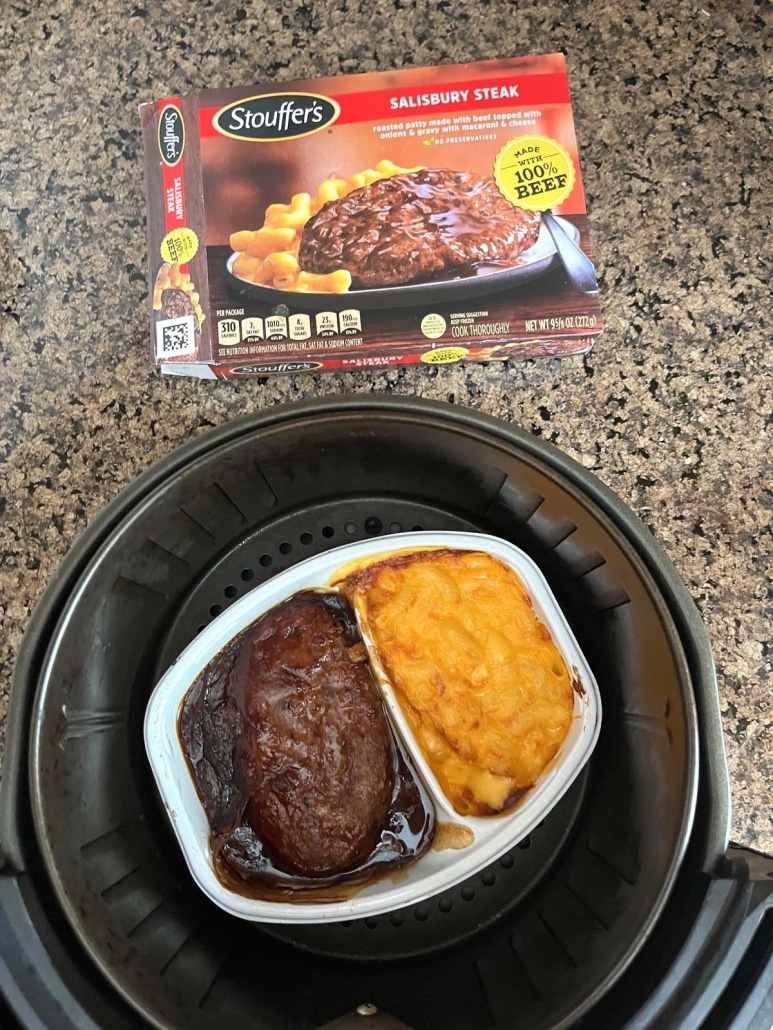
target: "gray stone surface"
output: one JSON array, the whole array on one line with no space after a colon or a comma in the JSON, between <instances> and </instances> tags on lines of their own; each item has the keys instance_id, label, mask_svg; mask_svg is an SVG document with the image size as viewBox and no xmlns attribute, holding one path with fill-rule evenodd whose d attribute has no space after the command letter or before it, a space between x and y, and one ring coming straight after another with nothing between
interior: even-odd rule
<instances>
[{"instance_id":1,"label":"gray stone surface","mask_svg":"<svg viewBox=\"0 0 773 1030\"><path fill-rule=\"evenodd\" d=\"M238 415L283 401L314 395L383 392L443 399L483 410L552 441L593 471L643 518L666 549L701 609L715 652L733 799L733 838L773 852L770 672L772 512L770 329L772 115L771 8L751 0L634 3L368 0L294 3L141 3L13 0L0 17L0 75L6 96L0 121L0 458L0 719L5 722L10 671L32 609L69 546L112 496L149 464L192 436ZM148 365L143 181L137 105L145 99L210 86L559 50L567 53L607 329L590 357L499 366L450 367L214 384L159 378Z\"/></svg>"}]
</instances>

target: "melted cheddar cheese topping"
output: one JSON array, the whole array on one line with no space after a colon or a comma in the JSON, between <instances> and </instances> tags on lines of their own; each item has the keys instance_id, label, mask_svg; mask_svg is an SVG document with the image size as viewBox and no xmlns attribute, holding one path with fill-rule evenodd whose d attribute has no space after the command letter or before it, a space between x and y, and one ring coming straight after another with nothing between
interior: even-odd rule
<instances>
[{"instance_id":1,"label":"melted cheddar cheese topping","mask_svg":"<svg viewBox=\"0 0 773 1030\"><path fill-rule=\"evenodd\" d=\"M574 707L574 693L568 670L547 628L539 620L519 575L505 564L484 553L440 549L393 556L347 574L340 588L350 598L429 765L457 813L467 816L497 813L509 807L539 778L568 735Z\"/></svg>"}]
</instances>

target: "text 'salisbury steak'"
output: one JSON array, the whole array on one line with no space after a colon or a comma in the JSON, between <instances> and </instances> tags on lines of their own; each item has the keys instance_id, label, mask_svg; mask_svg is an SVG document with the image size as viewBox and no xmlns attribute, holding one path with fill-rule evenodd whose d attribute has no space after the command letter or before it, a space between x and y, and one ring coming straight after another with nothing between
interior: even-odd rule
<instances>
[{"instance_id":1,"label":"text 'salisbury steak'","mask_svg":"<svg viewBox=\"0 0 773 1030\"><path fill-rule=\"evenodd\" d=\"M510 261L536 242L540 225L540 213L516 208L502 196L493 180L473 173L442 168L425 170L383 179L326 204L304 227L299 256L301 269L324 274L343 267L351 271L353 287L370 288L393 286L479 262Z\"/></svg>"}]
</instances>

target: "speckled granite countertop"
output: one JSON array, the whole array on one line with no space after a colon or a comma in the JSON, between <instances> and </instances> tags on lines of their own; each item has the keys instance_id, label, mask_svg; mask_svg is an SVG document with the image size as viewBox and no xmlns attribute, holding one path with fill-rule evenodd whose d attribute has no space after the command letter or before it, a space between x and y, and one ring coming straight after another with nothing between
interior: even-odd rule
<instances>
[{"instance_id":1,"label":"speckled granite countertop","mask_svg":"<svg viewBox=\"0 0 773 1030\"><path fill-rule=\"evenodd\" d=\"M380 392L436 398L480 409L546 438L591 469L650 526L678 568L705 619L715 652L733 799L733 838L773 852L770 655L773 476L767 432L771 419L769 284L773 254L771 219L773 16L769 7L753 0L637 4L526 2L439 0L338 0L307 4L168 0L163 5L17 0L4 8L0 34L0 66L7 101L0 125L0 345L4 381L0 405L0 716L4 725L13 660L32 609L71 543L111 497L154 460L205 429L266 405L313 395ZM137 107L145 99L212 86L558 50L566 51L607 328L590 357L498 366L450 367L214 384L159 377L148 363L143 180Z\"/></svg>"}]
</instances>

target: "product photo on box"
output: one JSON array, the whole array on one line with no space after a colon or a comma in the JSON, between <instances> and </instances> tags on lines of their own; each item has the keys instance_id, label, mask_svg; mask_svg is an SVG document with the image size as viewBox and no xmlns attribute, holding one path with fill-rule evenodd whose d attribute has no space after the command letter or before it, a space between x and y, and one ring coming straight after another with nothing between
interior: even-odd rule
<instances>
[{"instance_id":1,"label":"product photo on box","mask_svg":"<svg viewBox=\"0 0 773 1030\"><path fill-rule=\"evenodd\" d=\"M145 154L153 360L163 373L213 378L428 363L435 364L585 353L603 329L564 57L553 55L208 91L141 106Z\"/></svg>"}]
</instances>

